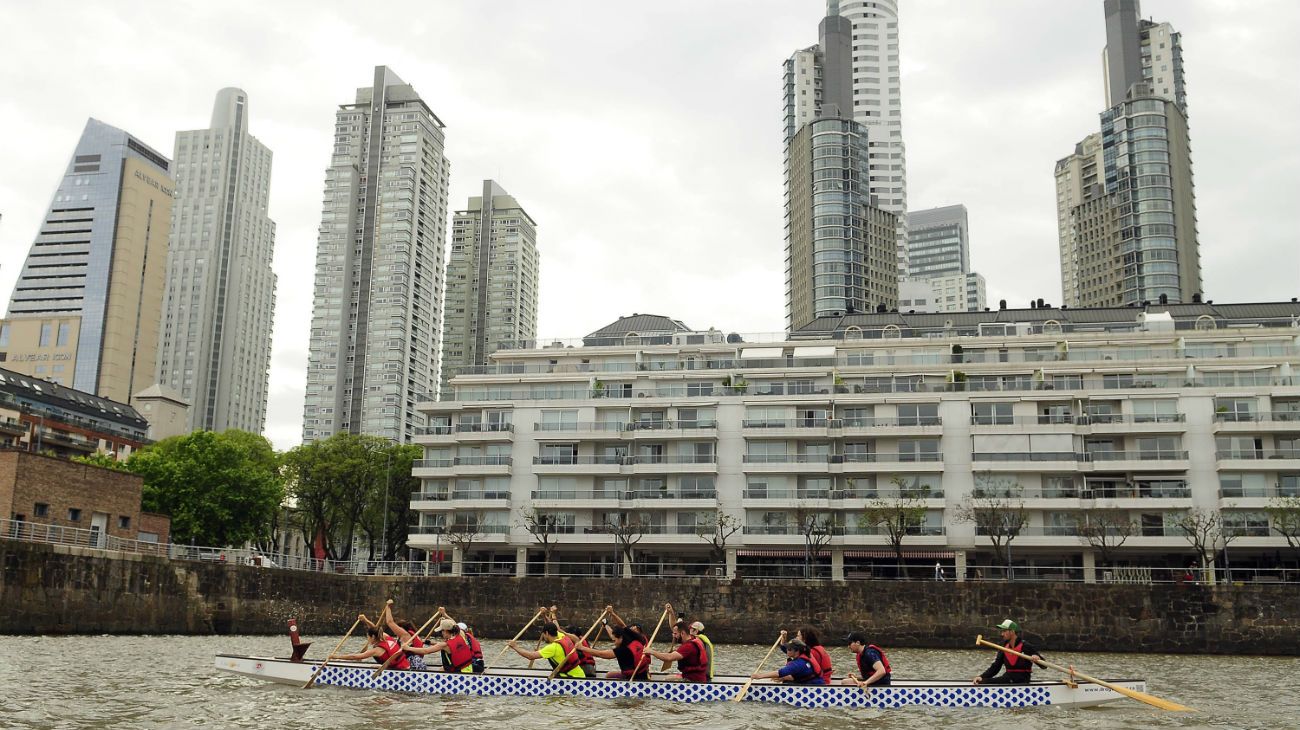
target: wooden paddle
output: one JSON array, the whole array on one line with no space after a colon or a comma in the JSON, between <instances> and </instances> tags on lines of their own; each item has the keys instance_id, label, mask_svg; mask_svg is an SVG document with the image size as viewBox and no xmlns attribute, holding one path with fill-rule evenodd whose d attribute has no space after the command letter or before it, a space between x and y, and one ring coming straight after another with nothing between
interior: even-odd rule
<instances>
[{"instance_id":1,"label":"wooden paddle","mask_svg":"<svg viewBox=\"0 0 1300 730\"><path fill-rule=\"evenodd\" d=\"M760 672L772 654L787 636L787 632L783 630L779 636L752 674ZM751 676L742 687L731 701L737 703L742 701L754 680L755 679Z\"/></svg>"},{"instance_id":2,"label":"wooden paddle","mask_svg":"<svg viewBox=\"0 0 1300 730\"><path fill-rule=\"evenodd\" d=\"M440 607L438 611L422 626L413 633L401 646L399 651L392 654L373 672L372 677L378 677L399 656L403 655L413 642L434 620L445 614L444 610Z\"/></svg>"},{"instance_id":3,"label":"wooden paddle","mask_svg":"<svg viewBox=\"0 0 1300 730\"><path fill-rule=\"evenodd\" d=\"M1170 711L1195 711L1195 709L1142 692L1123 687L1044 660L1034 660L1025 654L983 639L982 635L977 635L976 646L982 645L989 647L1037 662L1041 665L1104 687L1131 698L1158 708Z\"/></svg>"},{"instance_id":4,"label":"wooden paddle","mask_svg":"<svg viewBox=\"0 0 1300 730\"><path fill-rule=\"evenodd\" d=\"M580 641L576 642L574 646L573 652L577 653L580 645L588 639L590 635L600 623L607 613L603 610L596 620L582 637ZM560 670L562 664L557 664L548 677L548 681L554 679ZM565 657L566 663L569 655L566 653Z\"/></svg>"},{"instance_id":5,"label":"wooden paddle","mask_svg":"<svg viewBox=\"0 0 1300 730\"><path fill-rule=\"evenodd\" d=\"M313 673L309 679L301 688L306 689L311 688L316 680L335 653L339 651L358 625L362 622L362 618L360 614L354 623L332 651L328 654L326 658Z\"/></svg>"},{"instance_id":6,"label":"wooden paddle","mask_svg":"<svg viewBox=\"0 0 1300 730\"><path fill-rule=\"evenodd\" d=\"M678 621L678 617L675 611L671 608L671 604L666 604L665 607L669 614L669 619L668 619L670 627L676 625ZM672 667L672 662L668 660L664 660L661 665L661 671L667 672Z\"/></svg>"},{"instance_id":7,"label":"wooden paddle","mask_svg":"<svg viewBox=\"0 0 1300 730\"><path fill-rule=\"evenodd\" d=\"M540 609L520 631L515 636L511 641L516 641L535 623L537 619L543 615L546 609ZM500 660L510 648L508 642L493 662L485 667L484 673Z\"/></svg>"},{"instance_id":8,"label":"wooden paddle","mask_svg":"<svg viewBox=\"0 0 1300 730\"><path fill-rule=\"evenodd\" d=\"M645 659L648 667L653 663L653 657L648 653L653 644L660 628L666 619L668 614L668 609L664 610L650 638L643 650L642 659ZM627 680L629 682L633 680L639 671L640 667L640 661L634 667ZM647 680L651 674L647 671Z\"/></svg>"}]
</instances>

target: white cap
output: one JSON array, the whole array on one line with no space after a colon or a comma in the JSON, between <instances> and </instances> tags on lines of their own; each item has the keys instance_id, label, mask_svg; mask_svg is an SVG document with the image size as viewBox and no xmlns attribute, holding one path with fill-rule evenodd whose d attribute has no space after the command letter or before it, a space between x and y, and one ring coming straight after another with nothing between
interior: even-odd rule
<instances>
[{"instance_id":1,"label":"white cap","mask_svg":"<svg viewBox=\"0 0 1300 730\"><path fill-rule=\"evenodd\" d=\"M467 625L462 622L460 622L456 625L463 631L467 631L468 629Z\"/></svg>"}]
</instances>

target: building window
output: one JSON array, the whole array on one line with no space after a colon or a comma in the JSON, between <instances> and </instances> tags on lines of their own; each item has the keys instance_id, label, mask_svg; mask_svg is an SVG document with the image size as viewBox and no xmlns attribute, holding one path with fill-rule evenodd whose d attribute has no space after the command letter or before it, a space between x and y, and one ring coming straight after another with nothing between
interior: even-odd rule
<instances>
[{"instance_id":1,"label":"building window","mask_svg":"<svg viewBox=\"0 0 1300 730\"><path fill-rule=\"evenodd\" d=\"M49 323L41 323L38 346L43 348L48 346L52 335L52 325Z\"/></svg>"},{"instance_id":2,"label":"building window","mask_svg":"<svg viewBox=\"0 0 1300 730\"><path fill-rule=\"evenodd\" d=\"M33 513L34 517L48 517L49 513L49 505L46 503L35 503Z\"/></svg>"},{"instance_id":3,"label":"building window","mask_svg":"<svg viewBox=\"0 0 1300 730\"><path fill-rule=\"evenodd\" d=\"M56 347L63 347L67 345L70 333L70 323L64 322L59 323L56 341Z\"/></svg>"},{"instance_id":4,"label":"building window","mask_svg":"<svg viewBox=\"0 0 1300 730\"><path fill-rule=\"evenodd\" d=\"M68 521L75 522L79 522L81 519L81 509L77 508L69 508L68 513Z\"/></svg>"},{"instance_id":5,"label":"building window","mask_svg":"<svg viewBox=\"0 0 1300 730\"><path fill-rule=\"evenodd\" d=\"M128 516L119 516L118 525L120 529L130 529L131 518Z\"/></svg>"}]
</instances>

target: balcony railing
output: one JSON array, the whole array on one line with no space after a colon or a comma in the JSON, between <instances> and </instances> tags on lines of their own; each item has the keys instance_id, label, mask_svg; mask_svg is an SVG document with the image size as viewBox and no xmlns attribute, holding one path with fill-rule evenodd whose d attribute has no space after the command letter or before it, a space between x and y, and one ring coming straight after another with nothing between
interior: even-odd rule
<instances>
[{"instance_id":1,"label":"balcony railing","mask_svg":"<svg viewBox=\"0 0 1300 730\"><path fill-rule=\"evenodd\" d=\"M782 463L811 464L818 464L831 463L833 458L838 455L824 454L747 454L743 456L743 463L763 464Z\"/></svg>"},{"instance_id":2,"label":"balcony railing","mask_svg":"<svg viewBox=\"0 0 1300 730\"><path fill-rule=\"evenodd\" d=\"M1087 461L1087 454L1072 452L974 452L972 456L972 461L1004 462L1020 461L1035 462L1060 461Z\"/></svg>"},{"instance_id":3,"label":"balcony railing","mask_svg":"<svg viewBox=\"0 0 1300 730\"><path fill-rule=\"evenodd\" d=\"M449 490L426 492L413 492L411 496L412 501L438 501L461 500L510 500L510 491L488 490L458 490Z\"/></svg>"},{"instance_id":4,"label":"balcony railing","mask_svg":"<svg viewBox=\"0 0 1300 730\"><path fill-rule=\"evenodd\" d=\"M1215 419L1221 422L1291 422L1300 423L1300 411L1245 412L1224 411L1226 412L1216 412Z\"/></svg>"},{"instance_id":5,"label":"balcony railing","mask_svg":"<svg viewBox=\"0 0 1300 730\"><path fill-rule=\"evenodd\" d=\"M434 534L445 535L459 533L463 534L473 532L483 535L508 535L511 530L510 525L482 524L474 526L457 523L452 525L416 525L407 528L408 534L421 535Z\"/></svg>"},{"instance_id":6,"label":"balcony railing","mask_svg":"<svg viewBox=\"0 0 1300 730\"><path fill-rule=\"evenodd\" d=\"M623 425L623 430L628 431L688 430L697 429L703 430L708 429L716 429L717 425L715 420L657 420L655 421L642 421L630 422Z\"/></svg>"},{"instance_id":7,"label":"balcony railing","mask_svg":"<svg viewBox=\"0 0 1300 730\"><path fill-rule=\"evenodd\" d=\"M1188 452L1177 450L1134 450L1124 451L1119 450L1115 451L1095 451L1087 453L1087 460L1093 462L1122 461L1131 461L1188 460Z\"/></svg>"},{"instance_id":8,"label":"balcony railing","mask_svg":"<svg viewBox=\"0 0 1300 730\"><path fill-rule=\"evenodd\" d=\"M1281 498L1300 497L1300 483L1293 483L1289 484L1280 484L1258 487L1248 486L1220 487L1220 498Z\"/></svg>"},{"instance_id":9,"label":"balcony railing","mask_svg":"<svg viewBox=\"0 0 1300 730\"><path fill-rule=\"evenodd\" d=\"M614 455L553 455L533 457L532 461L533 465L616 465L627 463L631 457L624 455L612 454Z\"/></svg>"},{"instance_id":10,"label":"balcony railing","mask_svg":"<svg viewBox=\"0 0 1300 730\"><path fill-rule=\"evenodd\" d=\"M924 525L908 525L903 533L907 536L941 536L946 534L946 528L941 525L922 524ZM889 531L878 525L863 526L859 525L849 525L844 528L843 534L847 535L870 536L889 536Z\"/></svg>"},{"instance_id":11,"label":"balcony railing","mask_svg":"<svg viewBox=\"0 0 1300 730\"><path fill-rule=\"evenodd\" d=\"M454 457L453 462L453 466L508 466L512 464L512 457L501 455L486 455L484 456L462 456Z\"/></svg>"},{"instance_id":12,"label":"balcony railing","mask_svg":"<svg viewBox=\"0 0 1300 730\"><path fill-rule=\"evenodd\" d=\"M840 419L842 427L848 428L912 427L925 426L941 426L941 419L937 416L905 416L903 417L866 417L844 418Z\"/></svg>"},{"instance_id":13,"label":"balcony railing","mask_svg":"<svg viewBox=\"0 0 1300 730\"><path fill-rule=\"evenodd\" d=\"M455 425L454 429L456 433L508 433L514 430L513 424L509 423L463 423Z\"/></svg>"},{"instance_id":14,"label":"balcony railing","mask_svg":"<svg viewBox=\"0 0 1300 730\"><path fill-rule=\"evenodd\" d=\"M621 432L626 424L619 422L564 421L566 422L533 423L534 430L539 432L576 431Z\"/></svg>"},{"instance_id":15,"label":"balcony railing","mask_svg":"<svg viewBox=\"0 0 1300 730\"><path fill-rule=\"evenodd\" d=\"M1217 460L1235 459L1244 460L1279 459L1300 459L1300 448L1286 448L1282 449L1223 449L1216 451Z\"/></svg>"},{"instance_id":16,"label":"balcony railing","mask_svg":"<svg viewBox=\"0 0 1300 730\"><path fill-rule=\"evenodd\" d=\"M838 428L843 423L837 419L817 418L796 418L794 419L745 419L741 425L745 428L754 428L759 429L768 428Z\"/></svg>"}]
</instances>

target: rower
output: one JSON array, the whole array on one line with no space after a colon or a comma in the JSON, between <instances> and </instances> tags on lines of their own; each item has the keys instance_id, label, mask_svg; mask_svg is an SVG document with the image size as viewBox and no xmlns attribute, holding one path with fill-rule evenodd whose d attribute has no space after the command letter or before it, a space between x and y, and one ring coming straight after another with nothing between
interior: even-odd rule
<instances>
[{"instance_id":1,"label":"rower","mask_svg":"<svg viewBox=\"0 0 1300 730\"><path fill-rule=\"evenodd\" d=\"M754 679L774 679L778 681L804 685L822 685L826 683L822 675L822 670L814 658L810 655L808 646L801 639L792 639L784 646L788 661L786 665L778 670L755 672L750 676Z\"/></svg>"},{"instance_id":2,"label":"rower","mask_svg":"<svg viewBox=\"0 0 1300 730\"><path fill-rule=\"evenodd\" d=\"M539 651L524 649L518 646L517 640L508 641L508 646L516 651L521 657L532 660L546 659L554 669L558 668L557 677L582 678L586 676L579 663L580 659L574 638L566 634L553 622L548 621L541 627L541 638L544 645Z\"/></svg>"},{"instance_id":3,"label":"rower","mask_svg":"<svg viewBox=\"0 0 1300 730\"><path fill-rule=\"evenodd\" d=\"M856 684L862 687L873 686L887 686L891 684L892 670L888 659L880 647L869 643L864 634L857 632L852 632L845 637L849 649L855 656L859 674L851 673L843 680L842 684Z\"/></svg>"},{"instance_id":4,"label":"rower","mask_svg":"<svg viewBox=\"0 0 1300 730\"><path fill-rule=\"evenodd\" d=\"M474 634L471 628L463 622L458 622L457 626L460 630L462 635L466 640L471 650L472 656L472 661L471 665L473 673L483 673L485 669L483 654L481 645Z\"/></svg>"},{"instance_id":5,"label":"rower","mask_svg":"<svg viewBox=\"0 0 1300 730\"><path fill-rule=\"evenodd\" d=\"M804 642L808 647L810 656L814 659L821 670L821 675L825 684L831 684L833 670L831 657L821 641L815 629L810 626L804 626L797 631L795 638Z\"/></svg>"},{"instance_id":6,"label":"rower","mask_svg":"<svg viewBox=\"0 0 1300 730\"><path fill-rule=\"evenodd\" d=\"M647 654L667 662L676 661L681 674L680 679L688 682L705 683L710 682L708 649L700 638L691 634L690 629L684 622L679 622L673 629L673 639L676 644L675 649L669 653L647 649Z\"/></svg>"},{"instance_id":7,"label":"rower","mask_svg":"<svg viewBox=\"0 0 1300 730\"><path fill-rule=\"evenodd\" d=\"M412 670L422 671L426 669L423 656L418 650L424 647L424 641L417 635L418 628L408 619L394 620L390 614L386 614L386 619L389 632L405 647L404 652Z\"/></svg>"},{"instance_id":8,"label":"rower","mask_svg":"<svg viewBox=\"0 0 1300 730\"><path fill-rule=\"evenodd\" d=\"M620 667L619 671L610 671L605 676L610 679L626 679L645 680L649 678L650 663L642 658L646 639L629 626L609 627L606 623L606 630L614 641L613 649L598 649L587 646L579 646L579 652L586 657L597 657L607 659L616 659ZM592 664L594 677L594 660Z\"/></svg>"},{"instance_id":9,"label":"rower","mask_svg":"<svg viewBox=\"0 0 1300 730\"><path fill-rule=\"evenodd\" d=\"M405 656L401 654L401 646L396 639L388 636L380 627L370 626L367 630L368 644L366 649L361 652L353 654L336 654L331 656L332 659L348 661L363 661L367 659L372 659L381 664L385 664L393 654L399 655L388 665L390 669L405 670L410 668L410 664Z\"/></svg>"},{"instance_id":10,"label":"rower","mask_svg":"<svg viewBox=\"0 0 1300 730\"><path fill-rule=\"evenodd\" d=\"M1033 665L1042 659L1036 648L1025 642L1018 636L1019 626L1014 620L1006 619L996 627L1001 633L1004 647L1032 657L1032 661L1001 650L988 669L973 680L974 684L1000 685L1005 684L1026 684L1030 682ZM1000 676L996 676L1004 667L1006 671Z\"/></svg>"},{"instance_id":11,"label":"rower","mask_svg":"<svg viewBox=\"0 0 1300 730\"><path fill-rule=\"evenodd\" d=\"M470 644L454 619L448 618L443 618L436 627L443 639L426 645L419 653L427 654L441 651L443 672L471 673L473 669L474 654Z\"/></svg>"}]
</instances>

